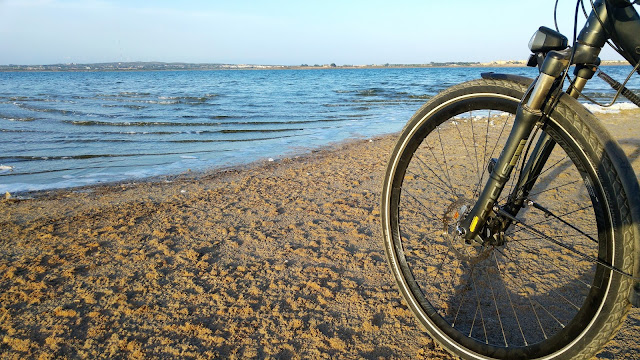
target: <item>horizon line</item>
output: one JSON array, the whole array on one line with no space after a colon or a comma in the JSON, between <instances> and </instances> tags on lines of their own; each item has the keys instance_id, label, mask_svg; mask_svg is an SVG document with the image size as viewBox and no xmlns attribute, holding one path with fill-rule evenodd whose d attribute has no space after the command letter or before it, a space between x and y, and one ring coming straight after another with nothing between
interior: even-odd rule
<instances>
[{"instance_id":1,"label":"horizon line","mask_svg":"<svg viewBox=\"0 0 640 360\"><path fill-rule=\"evenodd\" d=\"M101 68L106 69L110 68L115 69L132 69L132 65L136 65L139 67L151 67L155 66L170 67L178 67L182 66L187 67L234 68L338 68L359 68L374 67L378 68L391 67L420 67L465 66L526 66L528 60L494 60L489 62L471 61L435 61L420 63L415 63L345 64L327 63L310 65L306 63L295 65L271 64L245 63L192 62L183 62L177 61L173 62L159 61L120 61L88 62L84 63L76 62L41 64L0 64L0 69L14 68L15 69L30 69L34 70L41 69L45 70L49 68L58 67L63 67L76 70L94 70L93 67L97 70ZM627 60L602 60L601 64L628 64Z\"/></svg>"}]
</instances>

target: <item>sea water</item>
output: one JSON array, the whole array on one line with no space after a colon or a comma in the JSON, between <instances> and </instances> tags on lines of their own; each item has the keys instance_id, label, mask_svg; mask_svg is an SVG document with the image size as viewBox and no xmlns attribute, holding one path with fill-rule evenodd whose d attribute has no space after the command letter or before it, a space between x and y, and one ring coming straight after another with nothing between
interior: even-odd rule
<instances>
[{"instance_id":1,"label":"sea water","mask_svg":"<svg viewBox=\"0 0 640 360\"><path fill-rule=\"evenodd\" d=\"M421 105L442 90L452 85L479 77L482 72L492 71L535 77L537 69L525 68L417 68L281 70L89 72L0 72L0 193L71 187L106 182L129 180L239 165L262 159L286 157L347 139L366 138L398 131ZM588 93L604 102L615 94L603 81L594 80ZM617 79L625 78L631 67L608 67L607 72ZM629 86L632 90L640 88L636 75Z\"/></svg>"}]
</instances>

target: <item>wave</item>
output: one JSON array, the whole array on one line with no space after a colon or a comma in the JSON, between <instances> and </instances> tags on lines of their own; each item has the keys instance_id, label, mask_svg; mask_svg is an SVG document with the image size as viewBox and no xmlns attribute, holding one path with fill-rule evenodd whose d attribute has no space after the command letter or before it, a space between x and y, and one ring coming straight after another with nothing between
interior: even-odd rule
<instances>
[{"instance_id":1,"label":"wave","mask_svg":"<svg viewBox=\"0 0 640 360\"><path fill-rule=\"evenodd\" d=\"M181 102L178 100L162 100L158 99L160 100L142 100L136 101L134 102L151 104L160 105L173 105L178 104Z\"/></svg>"},{"instance_id":2,"label":"wave","mask_svg":"<svg viewBox=\"0 0 640 360\"><path fill-rule=\"evenodd\" d=\"M7 115L0 115L0 119L9 121L26 122L30 122L38 119L39 118L33 117L15 117Z\"/></svg>"},{"instance_id":3,"label":"wave","mask_svg":"<svg viewBox=\"0 0 640 360\"><path fill-rule=\"evenodd\" d=\"M147 106L142 105L124 104L103 104L100 106L107 108L124 108L134 110L141 110L146 109L149 107Z\"/></svg>"},{"instance_id":4,"label":"wave","mask_svg":"<svg viewBox=\"0 0 640 360\"><path fill-rule=\"evenodd\" d=\"M164 104L171 103L187 103L192 104L199 103L203 103L213 98L221 96L220 94L214 94L208 93L201 95L184 95L180 96L156 95L146 92L122 92L115 94L98 94L91 98L101 100L127 101L134 102L141 102L139 101Z\"/></svg>"},{"instance_id":5,"label":"wave","mask_svg":"<svg viewBox=\"0 0 640 360\"><path fill-rule=\"evenodd\" d=\"M53 143L58 144L80 144L107 143L105 144L112 143L124 143L141 142L140 140L134 139L77 139L68 139L52 141ZM121 136L126 133L120 133ZM153 142L158 142L154 140Z\"/></svg>"},{"instance_id":6,"label":"wave","mask_svg":"<svg viewBox=\"0 0 640 360\"><path fill-rule=\"evenodd\" d=\"M635 104L628 102L618 102L609 107L604 107L597 105L589 103L585 103L583 104L587 109L593 113L615 113L626 110L639 109Z\"/></svg>"},{"instance_id":7,"label":"wave","mask_svg":"<svg viewBox=\"0 0 640 360\"><path fill-rule=\"evenodd\" d=\"M24 103L18 102L13 102L15 103L13 104L22 109L36 112L53 113L64 115L75 115L80 114L76 111L50 108L42 108L38 107L30 106Z\"/></svg>"},{"instance_id":8,"label":"wave","mask_svg":"<svg viewBox=\"0 0 640 360\"><path fill-rule=\"evenodd\" d=\"M59 98L55 96L51 95L43 94L38 94L39 97L22 96L18 96L0 97L0 99L6 99L5 103L20 102L44 102L65 103L72 103L70 104L76 103L75 101L63 98Z\"/></svg>"},{"instance_id":9,"label":"wave","mask_svg":"<svg viewBox=\"0 0 640 360\"><path fill-rule=\"evenodd\" d=\"M44 156L10 156L4 157L0 156L0 161L3 163L13 163L29 161L42 161L65 160L83 160L101 158L137 157L148 156L182 155L189 152L163 152L161 153L134 153L112 154L107 153L105 154L90 154L68 155Z\"/></svg>"},{"instance_id":10,"label":"wave","mask_svg":"<svg viewBox=\"0 0 640 360\"><path fill-rule=\"evenodd\" d=\"M433 97L433 95L425 94L420 94L416 95L403 91L396 91L383 88L369 88L371 89L355 90L334 90L335 93L340 94L353 94L359 97L379 97L384 99L368 100L363 101L373 101L388 102L400 101L408 99L429 99ZM356 101L362 101L364 100L353 100Z\"/></svg>"},{"instance_id":11,"label":"wave","mask_svg":"<svg viewBox=\"0 0 640 360\"><path fill-rule=\"evenodd\" d=\"M65 187L79 179L97 182L119 177L132 178L128 173L155 171L168 174L165 163L176 164L172 169L179 172L184 166L176 157L195 155L209 166L256 160L256 156L277 156L293 149L307 148L350 137L365 136L398 131L420 104L454 82L462 81L480 74L456 69L403 69L388 71L358 71L339 73L304 72L304 81L293 81L287 72L267 72L89 73L79 76L42 73L35 77L19 74L0 83L0 136L6 139L0 145L1 165L16 167L13 171L4 173L0 186L27 189L30 182ZM605 88L591 88L596 97L610 97ZM25 172L39 172L53 174L44 176L20 176ZM628 87L636 90L640 82L632 80ZM23 159L10 158L14 155L31 156ZM111 169L122 165L122 172ZM20 185L5 185L15 181Z\"/></svg>"},{"instance_id":12,"label":"wave","mask_svg":"<svg viewBox=\"0 0 640 360\"><path fill-rule=\"evenodd\" d=\"M63 123L80 126L102 126L125 127L153 127L157 126L178 127L201 127L241 125L264 126L302 124L308 124L330 122L350 121L349 119L366 117L366 114L350 114L341 117L306 120L265 121L236 121L214 122L182 122L160 121L124 121L120 122L112 121L86 120L62 120ZM209 119L242 119L242 117L228 116L214 116ZM187 116L182 116L182 118L191 118ZM363 107L361 110L369 109Z\"/></svg>"},{"instance_id":13,"label":"wave","mask_svg":"<svg viewBox=\"0 0 640 360\"><path fill-rule=\"evenodd\" d=\"M130 165L118 165L110 164L107 166L90 166L92 165L84 166L70 166L53 169L33 171L28 171L9 173L0 173L0 177L8 176L7 177L18 175L32 175L45 174L62 173L79 170L102 170L106 168L112 169L119 168L130 168ZM27 184L22 184L31 187L28 191L38 190L42 190L50 188L58 188L62 186L52 186L43 184L39 185ZM80 178L96 178L98 181L91 181L87 183L103 182L103 174L99 173L93 173L93 174L77 177ZM0 188L4 187L10 189L14 185L18 185L17 190L6 190L12 193L26 190L19 186L20 184L0 184ZM75 176L70 175L66 175L62 178L69 179L75 178ZM155 165L167 165L173 162L163 162L162 163L158 163ZM61 187L77 186L82 184L70 185Z\"/></svg>"},{"instance_id":14,"label":"wave","mask_svg":"<svg viewBox=\"0 0 640 360\"><path fill-rule=\"evenodd\" d=\"M413 104L417 102L421 102L425 99L429 99L430 97L417 96L415 97L398 98L378 99L374 98L356 99L351 100L347 102L339 103L325 103L320 106L331 108L336 107L338 108L343 107L349 107L356 106L360 104L369 104L381 106L391 106L398 105Z\"/></svg>"},{"instance_id":15,"label":"wave","mask_svg":"<svg viewBox=\"0 0 640 360\"><path fill-rule=\"evenodd\" d=\"M199 102L203 102L208 100L209 99L214 98L220 96L219 94L205 94L201 96L159 96L158 99L165 100L178 100L182 101Z\"/></svg>"},{"instance_id":16,"label":"wave","mask_svg":"<svg viewBox=\"0 0 640 360\"><path fill-rule=\"evenodd\" d=\"M123 91L125 92L120 92L116 94L99 94L96 96L101 97L123 97L130 98L143 97L147 97L151 95L151 93L147 92Z\"/></svg>"},{"instance_id":17,"label":"wave","mask_svg":"<svg viewBox=\"0 0 640 360\"><path fill-rule=\"evenodd\" d=\"M225 115L213 115L215 116L210 116L207 118L212 119L218 120L225 119L232 119L245 118L241 116Z\"/></svg>"},{"instance_id":18,"label":"wave","mask_svg":"<svg viewBox=\"0 0 640 360\"><path fill-rule=\"evenodd\" d=\"M127 127L131 126L135 127L156 126L205 126L216 125L211 123L190 123L170 122L156 121L152 122L134 121L125 121L121 122L88 120L64 120L61 122L73 125L82 126L118 126Z\"/></svg>"},{"instance_id":19,"label":"wave","mask_svg":"<svg viewBox=\"0 0 640 360\"><path fill-rule=\"evenodd\" d=\"M264 133L279 132L300 131L305 130L302 128L289 128L285 129L249 129L227 130L220 130L219 133L227 134L240 133Z\"/></svg>"},{"instance_id":20,"label":"wave","mask_svg":"<svg viewBox=\"0 0 640 360\"><path fill-rule=\"evenodd\" d=\"M251 142L282 139L294 137L297 135L277 135L279 136L269 137L250 138L234 139L226 139L222 140L214 139L194 139L174 140L170 140L167 142L176 143L226 143L247 142Z\"/></svg>"},{"instance_id":21,"label":"wave","mask_svg":"<svg viewBox=\"0 0 640 360\"><path fill-rule=\"evenodd\" d=\"M38 97L26 96L0 96L0 98L8 103L15 102L44 102L67 103L74 104L78 102L74 100L105 100L114 101L135 102L139 102L143 99L148 100L173 100L198 101L202 101L219 96L218 94L206 94L202 96L158 96L153 99L147 99L150 97L154 98L151 93L141 92L123 92L116 94L99 94L87 96L81 95L73 95L66 97L62 97L49 94L37 94Z\"/></svg>"},{"instance_id":22,"label":"wave","mask_svg":"<svg viewBox=\"0 0 640 360\"><path fill-rule=\"evenodd\" d=\"M356 95L363 96L378 96L387 92L387 90L386 89L378 88L370 88L372 89L367 89L358 91L356 94Z\"/></svg>"},{"instance_id":23,"label":"wave","mask_svg":"<svg viewBox=\"0 0 640 360\"><path fill-rule=\"evenodd\" d=\"M136 154L126 154L122 155L108 154L83 154L81 155L67 155L45 156L30 156L26 155L12 156L4 156L0 157L0 161L4 163L14 163L36 161L65 160L78 160L83 159L104 158L115 157L124 156L122 157L131 156L136 156Z\"/></svg>"},{"instance_id":24,"label":"wave","mask_svg":"<svg viewBox=\"0 0 640 360\"><path fill-rule=\"evenodd\" d=\"M134 103L139 103L159 105L168 105L179 104L180 102L179 100L159 99L132 98L125 98L114 96L103 95L99 95L91 99L96 100L117 102Z\"/></svg>"},{"instance_id":25,"label":"wave","mask_svg":"<svg viewBox=\"0 0 640 360\"><path fill-rule=\"evenodd\" d=\"M282 129L236 129L214 130L179 131L160 131L156 132L152 131L142 131L138 132L134 131L112 132L103 133L103 135L196 135L219 134L248 133L267 133L276 132L299 131L304 130L304 128L284 128ZM90 142L107 142L114 141L116 140L102 139L95 140L93 139L84 139L80 140L72 139L64 140L64 141L73 142L79 141ZM118 140L121 141L131 141L129 140ZM163 141L161 140L153 140L156 141Z\"/></svg>"},{"instance_id":26,"label":"wave","mask_svg":"<svg viewBox=\"0 0 640 360\"><path fill-rule=\"evenodd\" d=\"M39 133L37 134L47 133L47 131L35 130L17 129L0 129L0 132L11 133Z\"/></svg>"},{"instance_id":27,"label":"wave","mask_svg":"<svg viewBox=\"0 0 640 360\"><path fill-rule=\"evenodd\" d=\"M391 105L408 104L413 103L421 99L364 99L362 100L354 100L353 103L358 104L384 105Z\"/></svg>"}]
</instances>

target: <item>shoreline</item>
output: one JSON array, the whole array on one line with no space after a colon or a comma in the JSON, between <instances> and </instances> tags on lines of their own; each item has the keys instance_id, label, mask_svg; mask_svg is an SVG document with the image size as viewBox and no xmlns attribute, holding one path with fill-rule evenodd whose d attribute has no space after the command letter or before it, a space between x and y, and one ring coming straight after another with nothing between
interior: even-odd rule
<instances>
[{"instance_id":1,"label":"shoreline","mask_svg":"<svg viewBox=\"0 0 640 360\"><path fill-rule=\"evenodd\" d=\"M151 186L166 183L185 181L197 181L207 178L215 178L224 174L248 171L268 165L274 165L282 162L301 161L308 157L312 157L319 153L327 153L360 142L370 142L380 139L397 136L398 132L378 135L368 138L349 138L338 141L333 141L323 146L308 148L299 148L291 150L276 158L262 157L250 162L193 170L189 168L178 173L168 174L162 174L139 178L133 178L66 187L51 188L36 190L25 190L0 194L0 200L20 201L49 196L55 196L59 193L71 192L73 193L92 192L96 189L105 188L126 187L147 184Z\"/></svg>"},{"instance_id":2,"label":"shoreline","mask_svg":"<svg viewBox=\"0 0 640 360\"><path fill-rule=\"evenodd\" d=\"M232 164L219 167L212 167L193 170L188 168L177 173L161 174L138 178L133 177L126 179L116 180L64 187L54 187L36 190L4 191L0 192L0 199L9 199L13 201L19 201L44 196L45 194L66 191L78 192L83 191L89 191L93 188L127 186L144 183L159 183L170 182L188 179L196 179L230 171L240 171L260 166L270 162L277 163L287 159L296 159L311 156L316 153L329 151L356 142L397 135L397 133L375 135L371 138L350 138L339 141L335 141L318 147L306 148L299 148L290 151L272 160L265 156L247 163ZM610 117L623 114L633 114L637 107L630 102L618 101L612 108L603 108L587 103L587 108L598 116ZM43 184L36 184L33 186L43 186Z\"/></svg>"}]
</instances>

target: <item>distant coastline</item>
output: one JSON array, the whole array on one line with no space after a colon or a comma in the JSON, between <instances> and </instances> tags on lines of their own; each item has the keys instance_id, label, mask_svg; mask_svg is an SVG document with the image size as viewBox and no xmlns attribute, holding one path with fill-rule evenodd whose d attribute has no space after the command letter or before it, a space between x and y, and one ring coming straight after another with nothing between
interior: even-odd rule
<instances>
[{"instance_id":1,"label":"distant coastline","mask_svg":"<svg viewBox=\"0 0 640 360\"><path fill-rule=\"evenodd\" d=\"M526 67L526 60L502 60L489 62L433 62L421 64L399 64L337 65L333 63L329 64L275 65L239 64L195 63L138 62L115 62L80 64L76 63L41 65L0 65L0 72L23 71L39 71L58 72L71 71L75 72L96 71L173 71L180 70L184 71L195 70L286 70L290 69L303 70L326 69L358 69L369 68L373 69L394 68L439 68L462 67ZM602 65L606 66L615 65L627 65L626 61L603 61Z\"/></svg>"}]
</instances>

